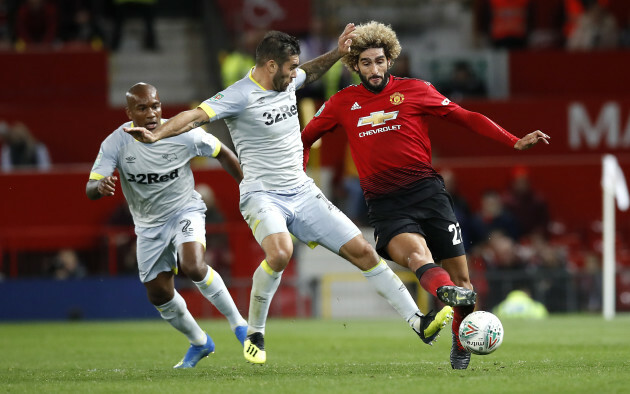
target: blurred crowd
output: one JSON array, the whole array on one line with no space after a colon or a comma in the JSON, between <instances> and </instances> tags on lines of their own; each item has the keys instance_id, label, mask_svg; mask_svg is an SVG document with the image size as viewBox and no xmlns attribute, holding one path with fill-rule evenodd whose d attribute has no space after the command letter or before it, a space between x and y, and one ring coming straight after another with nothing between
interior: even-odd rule
<instances>
[{"instance_id":1,"label":"blurred crowd","mask_svg":"<svg viewBox=\"0 0 630 394\"><path fill-rule=\"evenodd\" d=\"M45 145L36 139L31 133L28 127L19 121L11 124L0 120L0 168L2 172L8 172L17 169L25 169L46 170L50 168L51 163L48 151Z\"/></svg>"},{"instance_id":2,"label":"blurred crowd","mask_svg":"<svg viewBox=\"0 0 630 394\"><path fill-rule=\"evenodd\" d=\"M10 50L23 51L27 49L48 49L89 48L100 50L106 48L117 50L120 44L125 21L130 18L140 18L145 26L143 47L148 50L157 50L157 44L154 22L157 0L0 0L0 50Z\"/></svg>"},{"instance_id":3,"label":"blurred crowd","mask_svg":"<svg viewBox=\"0 0 630 394\"><path fill-rule=\"evenodd\" d=\"M630 31L630 10L625 0L476 0L475 4L475 26L477 45L513 50L532 49L566 48L570 50L583 50L612 49L629 46L628 35Z\"/></svg>"},{"instance_id":4,"label":"blurred crowd","mask_svg":"<svg viewBox=\"0 0 630 394\"><path fill-rule=\"evenodd\" d=\"M452 195L456 214L460 223L470 266L472 280L483 308L490 309L498 305L515 290L531 295L535 300L543 300L546 307L550 312L584 310L595 311L601 309L601 261L595 244L589 244L584 234L568 232L562 224L553 221L545 198L540 192L532 188L528 168L520 166L512 168L509 185L503 190L487 189L481 196L478 210L471 210L469 202L459 193L455 176L451 170L442 170L446 188ZM596 231L590 231L589 236L596 239L602 235Z\"/></svg>"},{"instance_id":5,"label":"blurred crowd","mask_svg":"<svg viewBox=\"0 0 630 394\"><path fill-rule=\"evenodd\" d=\"M473 15L473 28L474 46L500 48L513 50L528 49L566 48L572 50L612 49L630 46L630 8L625 0L465 0L458 3ZM30 47L40 47L87 46L95 49L108 48L116 51L121 43L125 21L131 18L140 19L144 26L143 47L148 50L158 50L155 22L159 5L159 0L0 0L0 50L23 50ZM328 42L312 35L305 42L306 53L326 47ZM319 11L322 20L335 22L335 15L327 15L325 11ZM315 8L327 9L326 0L313 1ZM247 47L248 36L244 32L242 36L234 40ZM317 31L324 23L320 22L312 27ZM425 29L421 26L417 26L419 35ZM391 6L396 9L396 0Z\"/></svg>"}]
</instances>

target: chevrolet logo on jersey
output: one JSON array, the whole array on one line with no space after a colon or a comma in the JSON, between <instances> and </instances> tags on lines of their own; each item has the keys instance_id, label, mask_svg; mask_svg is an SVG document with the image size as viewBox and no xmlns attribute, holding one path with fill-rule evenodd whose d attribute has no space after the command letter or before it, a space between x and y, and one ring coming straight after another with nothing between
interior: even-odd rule
<instances>
[{"instance_id":1,"label":"chevrolet logo on jersey","mask_svg":"<svg viewBox=\"0 0 630 394\"><path fill-rule=\"evenodd\" d=\"M386 113L383 111L376 111L378 112L373 112L368 116L359 118L358 122L357 127L368 125L376 126L385 124L387 121L396 119L399 111L395 111Z\"/></svg>"}]
</instances>

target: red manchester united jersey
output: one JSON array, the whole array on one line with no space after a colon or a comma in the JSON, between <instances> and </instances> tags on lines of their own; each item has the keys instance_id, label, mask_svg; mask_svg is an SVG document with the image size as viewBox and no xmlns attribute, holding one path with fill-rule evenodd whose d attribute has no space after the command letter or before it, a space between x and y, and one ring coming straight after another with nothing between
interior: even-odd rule
<instances>
[{"instance_id":1,"label":"red manchester united jersey","mask_svg":"<svg viewBox=\"0 0 630 394\"><path fill-rule=\"evenodd\" d=\"M388 84L382 92L374 93L368 90L362 85L354 85L346 88L331 97L318 112L303 131L304 146L308 147L325 133L333 131L340 125L346 131L352 155L358 171L362 188L367 199L410 188L417 180L438 175L431 165L431 146L428 134L427 116L444 116L460 107L441 94L428 82L416 79L395 77L391 76Z\"/></svg>"}]
</instances>

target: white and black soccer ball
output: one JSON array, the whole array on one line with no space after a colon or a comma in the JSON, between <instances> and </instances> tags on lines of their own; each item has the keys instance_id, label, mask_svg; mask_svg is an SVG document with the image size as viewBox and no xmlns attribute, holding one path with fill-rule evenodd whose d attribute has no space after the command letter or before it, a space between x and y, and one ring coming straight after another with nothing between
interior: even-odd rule
<instances>
[{"instance_id":1,"label":"white and black soccer ball","mask_svg":"<svg viewBox=\"0 0 630 394\"><path fill-rule=\"evenodd\" d=\"M492 353L501 345L504 336L504 332L502 324L498 317L491 313L486 311L476 311L464 318L460 326L459 333L460 342L465 349L474 354L481 355L486 355Z\"/></svg>"}]
</instances>

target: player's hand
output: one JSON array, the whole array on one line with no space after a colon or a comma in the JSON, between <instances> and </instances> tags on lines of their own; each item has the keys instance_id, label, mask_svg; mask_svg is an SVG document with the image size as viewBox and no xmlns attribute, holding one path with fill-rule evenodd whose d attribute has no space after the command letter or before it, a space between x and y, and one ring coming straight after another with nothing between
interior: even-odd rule
<instances>
[{"instance_id":1,"label":"player's hand","mask_svg":"<svg viewBox=\"0 0 630 394\"><path fill-rule=\"evenodd\" d=\"M132 127L130 128L124 127L123 130L131 135L137 140L144 143L155 143L158 139L152 132L143 127Z\"/></svg>"},{"instance_id":2,"label":"player's hand","mask_svg":"<svg viewBox=\"0 0 630 394\"><path fill-rule=\"evenodd\" d=\"M539 130L537 130L528 134L519 140L515 143L514 148L518 150L526 150L532 147L541 141L548 145L550 137Z\"/></svg>"},{"instance_id":3,"label":"player's hand","mask_svg":"<svg viewBox=\"0 0 630 394\"><path fill-rule=\"evenodd\" d=\"M108 176L98 181L97 189L99 193L103 196L113 196L115 191L116 185L116 181L119 179L115 176Z\"/></svg>"},{"instance_id":4,"label":"player's hand","mask_svg":"<svg viewBox=\"0 0 630 394\"><path fill-rule=\"evenodd\" d=\"M352 42L352 39L356 37L353 30L357 29L353 23L348 23L340 36L338 42L338 49L341 54L344 55L350 51Z\"/></svg>"}]
</instances>

